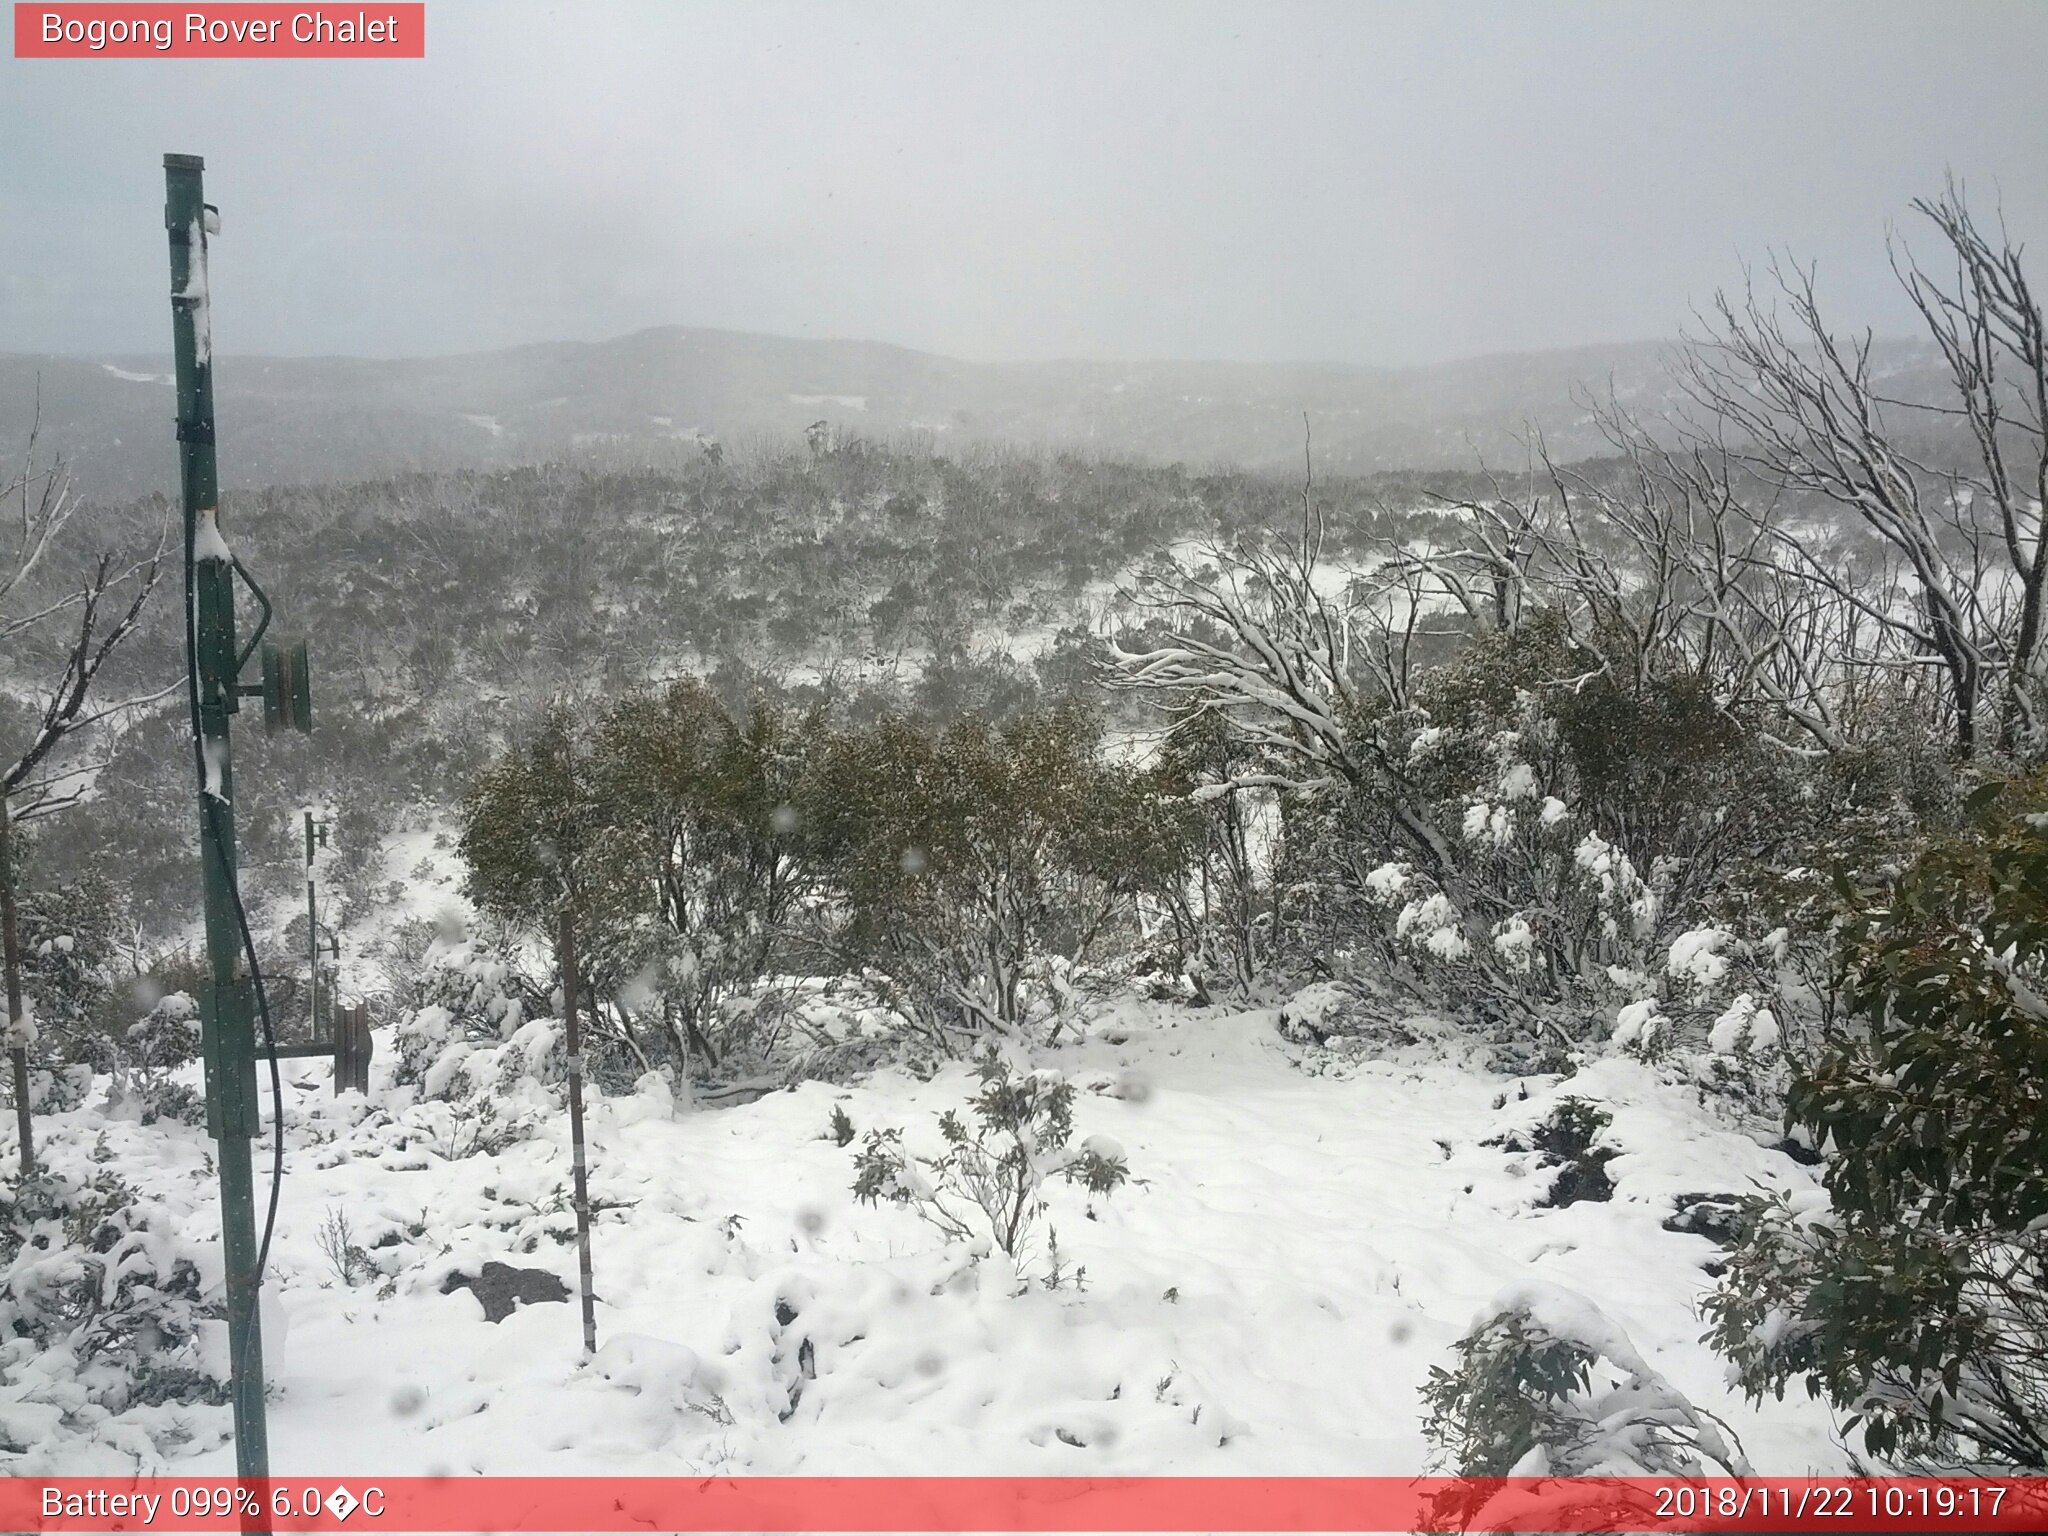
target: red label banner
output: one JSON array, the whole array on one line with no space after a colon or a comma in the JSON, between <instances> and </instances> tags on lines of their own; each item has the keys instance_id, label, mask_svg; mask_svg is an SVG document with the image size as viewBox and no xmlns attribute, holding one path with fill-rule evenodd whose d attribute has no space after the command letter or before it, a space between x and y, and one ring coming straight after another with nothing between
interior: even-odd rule
<instances>
[{"instance_id":1,"label":"red label banner","mask_svg":"<svg viewBox=\"0 0 2048 1536\"><path fill-rule=\"evenodd\" d=\"M15 1532L359 1531L402 1532L1354 1532L1458 1530L1704 1532L2048 1531L2048 1479L1318 1478L793 1477L789 1478L367 1477L269 1480L0 1478L0 1529Z\"/></svg>"},{"instance_id":2,"label":"red label banner","mask_svg":"<svg viewBox=\"0 0 2048 1536\"><path fill-rule=\"evenodd\" d=\"M16 58L423 58L425 49L425 3L361 3L353 4L204 3L195 5L103 3L14 4L14 50Z\"/></svg>"}]
</instances>

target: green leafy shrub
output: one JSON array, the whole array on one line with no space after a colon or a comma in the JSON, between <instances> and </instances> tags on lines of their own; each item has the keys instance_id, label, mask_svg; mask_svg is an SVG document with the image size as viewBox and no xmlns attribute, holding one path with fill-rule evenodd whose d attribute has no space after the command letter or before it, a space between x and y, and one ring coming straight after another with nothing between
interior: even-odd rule
<instances>
[{"instance_id":1,"label":"green leafy shrub","mask_svg":"<svg viewBox=\"0 0 2048 1536\"><path fill-rule=\"evenodd\" d=\"M1966 828L1934 838L1887 888L1844 892L1842 993L1858 1030L1844 1033L1793 1079L1787 1118L1828 1152L1823 1179L1830 1202L1748 1201L1742 1240L1708 1308L1710 1342L1731 1359L1751 1396L1781 1395L1794 1380L1846 1412L1869 1453L1929 1465L2048 1469L2048 1120L2040 1108L2048 1077L2048 776L1986 786L1969 797Z\"/></svg>"},{"instance_id":2,"label":"green leafy shrub","mask_svg":"<svg viewBox=\"0 0 2048 1536\"><path fill-rule=\"evenodd\" d=\"M837 733L822 759L809 815L836 906L819 940L837 965L869 971L892 1007L936 1045L1050 1019L1056 1031L1064 1015L1060 975L1129 918L1138 891L1158 888L1179 847L1159 826L1171 812L1143 774L1103 759L1096 721L1070 711L1027 716L1002 729L971 719L934 733L897 717Z\"/></svg>"},{"instance_id":3,"label":"green leafy shrub","mask_svg":"<svg viewBox=\"0 0 2048 1536\"><path fill-rule=\"evenodd\" d=\"M478 776L464 802L461 844L470 896L492 917L551 943L564 904L576 910L579 965L591 1033L646 1070L679 1077L692 1060L710 1070L748 1041L761 1016L746 994L761 983L798 910L815 889L801 781L817 764L809 749L813 718L763 700L735 713L704 682L685 678L657 692L630 692L590 719L557 709L528 743L515 744Z\"/></svg>"}]
</instances>

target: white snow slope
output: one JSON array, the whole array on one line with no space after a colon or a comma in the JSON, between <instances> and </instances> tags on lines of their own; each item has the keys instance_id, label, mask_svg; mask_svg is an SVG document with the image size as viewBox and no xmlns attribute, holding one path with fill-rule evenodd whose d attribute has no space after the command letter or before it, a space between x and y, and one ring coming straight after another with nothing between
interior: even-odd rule
<instances>
[{"instance_id":1,"label":"white snow slope","mask_svg":"<svg viewBox=\"0 0 2048 1536\"><path fill-rule=\"evenodd\" d=\"M566 1123L499 1156L448 1160L399 1134L405 1116L380 1059L371 1103L288 1089L289 1151L270 1287L290 1326L271 1341L271 1463L278 1474L1103 1473L1414 1475L1425 1466L1416 1390L1503 1285L1539 1279L1590 1295L1675 1385L1734 1424L1760 1473L1842 1472L1826 1411L1800 1399L1753 1410L1725 1387L1723 1365L1697 1342L1708 1240L1659 1229L1677 1192L1811 1186L1806 1170L1707 1117L1687 1093L1622 1059L1594 1063L1569 1082L1517 1085L1448 1066L1297 1064L1272 1015L1132 1004L1046 1060L1077 1081L1076 1136L1109 1135L1125 1147L1134 1182L1105 1199L1055 1184L1052 1211L1065 1261L1086 1266L1085 1288L1019 1290L1003 1259L975 1259L903 1210L851 1201L851 1153L821 1135L837 1101L859 1128L902 1125L914 1147L934 1143L933 1116L971 1091L965 1067L923 1084L891 1071L850 1090L814 1083L735 1108L675 1110L648 1094L597 1100L591 1111L598 1358L582 1362L576 1304L533 1304L492 1325L469 1291L440 1292L450 1269L494 1259L545 1267L575 1288ZM121 1174L213 1235L218 1217L203 1131L120 1122L88 1110L41 1123L75 1157L102 1131ZM1549 1176L1482 1139L1532 1124L1563 1091L1604 1102L1614 1114L1614 1200L1538 1210ZM330 1208L345 1214L396 1290L338 1281L316 1239ZM226 1409L177 1409L195 1433L174 1459L142 1470L230 1473ZM138 1457L103 1440L33 1449L9 1473L136 1471Z\"/></svg>"}]
</instances>

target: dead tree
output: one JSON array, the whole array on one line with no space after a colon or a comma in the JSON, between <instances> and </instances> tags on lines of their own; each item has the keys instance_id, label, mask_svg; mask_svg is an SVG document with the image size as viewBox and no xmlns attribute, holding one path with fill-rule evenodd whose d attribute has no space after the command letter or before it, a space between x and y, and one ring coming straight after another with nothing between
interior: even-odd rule
<instances>
[{"instance_id":1,"label":"dead tree","mask_svg":"<svg viewBox=\"0 0 2048 1536\"><path fill-rule=\"evenodd\" d=\"M1259 790L1297 796L1380 794L1396 832L1417 861L1469 914L1479 912L1454 838L1441 829L1404 759L1370 723L1371 706L1404 665L1374 639L1415 638L1420 621L1438 622L1421 608L1404 620L1388 618L1387 588L1367 577L1346 583L1342 596L1331 596L1322 522L1305 493L1301 533L1204 550L1198 562L1169 561L1125 595L1135 609L1161 620L1168 638L1137 651L1115 646L1105 679L1111 686L1161 697L1182 713L1215 715L1243 751L1235 768L1199 791L1204 796ZM1486 954L1484 936L1474 929L1473 963L1505 997L1514 989Z\"/></svg>"},{"instance_id":2,"label":"dead tree","mask_svg":"<svg viewBox=\"0 0 2048 1536\"><path fill-rule=\"evenodd\" d=\"M2048 749L2041 661L2044 587L2048 579L2048 329L2009 235L1981 230L1953 182L1939 198L1914 203L1944 246L1943 276L1894 240L1893 265L1941 359L1941 398L1917 401L1888 393L1869 332L1843 336L1822 317L1812 269L1773 262L1763 293L1753 277L1739 296L1719 295L1704 336L1685 353L1682 383L1717 431L1733 428L1745 463L1770 483L1848 511L1882 548L1885 585L1851 569L1818 533L1784 534L1776 546L1787 565L1859 614L1864 629L1883 637L1866 661L1937 676L1952 751L1965 759L1987 750L2029 758Z\"/></svg>"},{"instance_id":3,"label":"dead tree","mask_svg":"<svg viewBox=\"0 0 2048 1536\"><path fill-rule=\"evenodd\" d=\"M1260 789L1292 797L1360 797L1384 814L1397 849L1451 898L1468 926L1469 962L1503 998L1517 990L1492 959L1488 921L1507 909L1410 750L1429 671L1479 636L1516 633L1539 620L1560 645L1561 675L1541 678L1542 689L1570 695L1597 686L1640 701L1680 683L1740 731L1799 757L1839 752L1855 737L1861 615L1822 586L1789 574L1777 552L1776 507L1732 455L1703 443L1670 446L1612 403L1591 403L1613 452L1592 465L1559 465L1535 436L1524 475L1491 477L1481 497L1435 499L1439 518L1379 542L1351 572L1326 559L1319 518L1305 513L1299 536L1276 534L1156 567L1126 597L1157 639L1114 655L1111 685L1156 695L1178 714L1219 718L1241 751L1224 782L1204 785L1205 795ZM1665 897L1682 910L1715 875L1726 839L1717 822L1687 827L1680 843L1630 849L1646 858L1672 851ZM1630 844L1662 836L1631 821L1620 832Z\"/></svg>"},{"instance_id":4,"label":"dead tree","mask_svg":"<svg viewBox=\"0 0 2048 1536\"><path fill-rule=\"evenodd\" d=\"M0 562L0 652L46 658L49 671L28 698L27 724L19 737L0 742L0 962L4 962L7 1011L5 1035L11 1058L23 1173L33 1172L28 1054L33 1028L22 996L16 895L18 875L14 827L78 802L101 761L76 749L94 727L146 707L170 690L106 701L95 691L102 672L119 647L135 633L161 569L168 525L159 530L154 549L140 560L125 564L109 551L95 556L74 585L50 579L47 568L79 506L63 459L37 462L38 412L17 474L0 486L0 499L9 507L14 547Z\"/></svg>"}]
</instances>

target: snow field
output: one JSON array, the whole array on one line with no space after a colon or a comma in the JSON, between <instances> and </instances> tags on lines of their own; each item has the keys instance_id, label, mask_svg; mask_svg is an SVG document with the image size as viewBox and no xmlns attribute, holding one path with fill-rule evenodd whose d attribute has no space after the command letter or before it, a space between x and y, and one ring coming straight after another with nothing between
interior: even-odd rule
<instances>
[{"instance_id":1,"label":"snow field","mask_svg":"<svg viewBox=\"0 0 2048 1536\"><path fill-rule=\"evenodd\" d=\"M848 1089L812 1082L735 1108L674 1110L657 1094L595 1099L589 1113L599 1356L581 1362L576 1304L531 1304L493 1325L468 1290L441 1291L448 1274L495 1259L576 1280L565 1113L503 1154L448 1160L432 1149L439 1121L386 1086L391 1050L381 1050L372 1102L329 1099L322 1071L294 1073L288 1159L270 1287L290 1329L270 1358L272 1467L280 1474L1417 1474L1426 1461L1416 1390L1489 1301L1508 1286L1543 1283L1588 1295L1672 1384L1732 1423L1762 1474L1843 1471L1824 1408L1799 1400L1752 1410L1724 1386L1724 1366L1697 1342L1709 1241L1660 1229L1678 1193L1813 1187L1807 1171L1707 1117L1686 1092L1628 1060L1597 1061L1568 1082L1502 1080L1454 1067L1293 1061L1270 1010L1236 1014L1126 1003L1077 1045L1044 1056L1076 1081L1075 1136L1108 1135L1126 1150L1133 1182L1104 1199L1057 1182L1047 1187L1065 1266L1085 1265L1085 1288L1025 1286L1007 1260L948 1245L909 1211L852 1202L852 1153L822 1136L836 1102L858 1129L898 1125L915 1151L936 1146L935 1113L964 1103L973 1081L963 1066L923 1083L891 1070ZM122 1176L188 1216L217 1265L216 1209L201 1131L106 1122L89 1110L49 1121L62 1139L106 1135ZM1612 1114L1614 1200L1538 1210L1550 1178L1536 1158L1480 1143L1535 1123L1564 1094L1596 1100ZM231 1472L225 1409L186 1409L196 1434L168 1470L195 1476ZM330 1209L345 1214L378 1276L345 1286L321 1251L318 1230ZM18 1471L135 1470L130 1450L68 1444Z\"/></svg>"}]
</instances>

